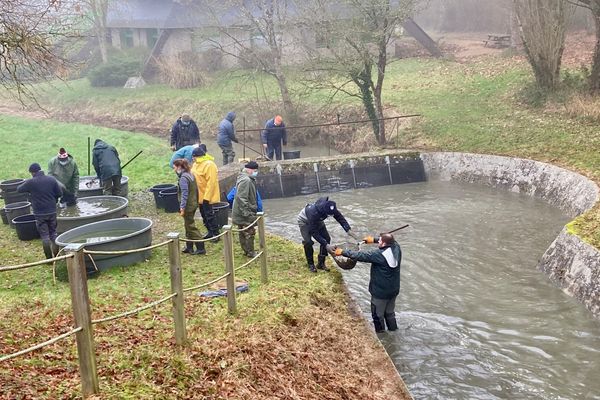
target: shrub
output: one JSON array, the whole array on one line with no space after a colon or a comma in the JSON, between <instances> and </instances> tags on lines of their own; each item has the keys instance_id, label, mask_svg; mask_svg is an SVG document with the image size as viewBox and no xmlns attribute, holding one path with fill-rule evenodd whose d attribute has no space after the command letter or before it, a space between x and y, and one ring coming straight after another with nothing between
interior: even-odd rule
<instances>
[{"instance_id":1,"label":"shrub","mask_svg":"<svg viewBox=\"0 0 600 400\"><path fill-rule=\"evenodd\" d=\"M205 73L201 67L201 55L193 52L181 52L174 56L162 57L157 60L157 65L159 70L159 74L161 82L175 88L192 88L202 86L205 82Z\"/></svg>"},{"instance_id":2,"label":"shrub","mask_svg":"<svg viewBox=\"0 0 600 400\"><path fill-rule=\"evenodd\" d=\"M138 49L131 49L128 51L121 51L112 55L106 64L100 64L90 70L87 76L90 82L91 86L98 87L119 86L123 86L130 76L139 76L147 51L141 51Z\"/></svg>"}]
</instances>

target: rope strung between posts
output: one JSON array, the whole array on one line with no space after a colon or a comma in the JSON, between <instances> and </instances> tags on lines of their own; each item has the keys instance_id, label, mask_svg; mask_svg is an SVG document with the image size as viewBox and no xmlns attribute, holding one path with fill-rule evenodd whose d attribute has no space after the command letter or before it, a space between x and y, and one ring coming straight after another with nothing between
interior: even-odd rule
<instances>
[{"instance_id":1,"label":"rope strung between posts","mask_svg":"<svg viewBox=\"0 0 600 400\"><path fill-rule=\"evenodd\" d=\"M209 282L196 286L189 288L183 289L183 293L195 290L208 286L221 280L229 276L230 274L229 272Z\"/></svg>"},{"instance_id":2,"label":"rope strung between posts","mask_svg":"<svg viewBox=\"0 0 600 400\"><path fill-rule=\"evenodd\" d=\"M93 325L94 324L105 322L122 318L139 313L140 312L165 302L177 296L177 293L173 293L168 296L162 299L155 301L144 306L139 307L133 310L112 316L100 319L96 319L91 321Z\"/></svg>"},{"instance_id":3,"label":"rope strung between posts","mask_svg":"<svg viewBox=\"0 0 600 400\"><path fill-rule=\"evenodd\" d=\"M223 232L219 234L206 239L186 239L182 238L181 240L187 242L194 243L207 242L215 240L225 235L226 233L227 232Z\"/></svg>"},{"instance_id":4,"label":"rope strung between posts","mask_svg":"<svg viewBox=\"0 0 600 400\"><path fill-rule=\"evenodd\" d=\"M142 248L128 250L118 251L95 251L83 250L84 254L101 255L122 255L129 254L146 251L159 247L166 245L172 242L174 240L168 240L157 244Z\"/></svg>"},{"instance_id":5,"label":"rope strung between posts","mask_svg":"<svg viewBox=\"0 0 600 400\"><path fill-rule=\"evenodd\" d=\"M17 265L13 266L0 267L0 272L16 270L28 268L40 265L53 263L57 261L63 260L75 256L72 254L68 254L70 255L66 255L49 259L44 260L30 263Z\"/></svg>"},{"instance_id":6,"label":"rope strung between posts","mask_svg":"<svg viewBox=\"0 0 600 400\"><path fill-rule=\"evenodd\" d=\"M263 253L261 250L255 257L248 261L244 264L234 269L234 271L237 271L249 265L260 257Z\"/></svg>"},{"instance_id":7,"label":"rope strung between posts","mask_svg":"<svg viewBox=\"0 0 600 400\"><path fill-rule=\"evenodd\" d=\"M247 230L251 228L255 225L256 225L258 221L263 217L261 216L259 216L249 225L242 229L238 229L232 228L231 231L234 232L242 232Z\"/></svg>"},{"instance_id":8,"label":"rope strung between posts","mask_svg":"<svg viewBox=\"0 0 600 400\"><path fill-rule=\"evenodd\" d=\"M67 332L47 341L28 348L12 354L0 357L0 362L6 361L13 358L26 354L55 343L58 341L76 333L82 330L82 327L77 327L68 332Z\"/></svg>"}]
</instances>

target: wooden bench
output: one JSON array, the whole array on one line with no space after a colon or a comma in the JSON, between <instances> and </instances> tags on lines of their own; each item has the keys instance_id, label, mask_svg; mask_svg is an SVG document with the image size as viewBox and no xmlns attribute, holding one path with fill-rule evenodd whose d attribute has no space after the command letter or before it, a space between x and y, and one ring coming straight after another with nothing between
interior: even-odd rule
<instances>
[{"instance_id":1,"label":"wooden bench","mask_svg":"<svg viewBox=\"0 0 600 400\"><path fill-rule=\"evenodd\" d=\"M490 47L501 48L510 47L511 41L511 35L503 34L488 34L487 40L484 40L484 47Z\"/></svg>"}]
</instances>

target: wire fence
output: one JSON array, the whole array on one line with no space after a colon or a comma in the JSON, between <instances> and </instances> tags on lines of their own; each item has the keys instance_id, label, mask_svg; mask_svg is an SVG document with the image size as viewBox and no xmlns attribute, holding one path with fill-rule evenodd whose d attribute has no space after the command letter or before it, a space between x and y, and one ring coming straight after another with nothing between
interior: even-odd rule
<instances>
[{"instance_id":1,"label":"wire fence","mask_svg":"<svg viewBox=\"0 0 600 400\"><path fill-rule=\"evenodd\" d=\"M268 283L266 241L264 223L264 213L261 212L253 223L246 228L258 225L259 241L260 250L256 256L235 269L233 253L233 232L241 232L227 225L221 234L207 239L196 240L192 242L202 242L224 237L224 263L226 273L208 282L183 289L182 272L179 247L179 233L169 233L168 240L147 247L122 251L87 251L82 244L67 245L63 250L68 254L46 260L12 266L0 267L0 272L13 271L66 260L71 294L71 305L76 327L67 332L38 344L11 354L0 356L1 362L25 355L53 344L72 335L76 337L83 396L99 393L99 383L96 365L93 325L129 317L172 300L176 346L184 346L187 339L183 293L207 287L226 278L228 310L230 314L236 314L235 272L260 259L262 283ZM151 250L163 246L168 246L171 288L171 293L165 297L128 311L98 319L92 319L87 284L87 275L84 257L94 255L122 255Z\"/></svg>"}]
</instances>

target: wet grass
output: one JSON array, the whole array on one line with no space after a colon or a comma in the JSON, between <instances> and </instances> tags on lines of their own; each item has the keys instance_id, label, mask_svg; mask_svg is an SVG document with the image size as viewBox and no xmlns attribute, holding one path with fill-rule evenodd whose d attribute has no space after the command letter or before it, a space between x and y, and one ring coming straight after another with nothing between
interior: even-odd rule
<instances>
[{"instance_id":1,"label":"wet grass","mask_svg":"<svg viewBox=\"0 0 600 400\"><path fill-rule=\"evenodd\" d=\"M235 279L249 281L250 291L238 296L238 315L227 315L226 298L206 300L193 293L186 295L186 311L189 345L180 353L174 345L174 330L169 302L132 317L94 326L101 398L154 398L243 399L276 397L283 398L294 392L301 398L374 398L381 381L370 372L369 359L376 352L374 343L359 319L349 315L339 272L311 274L304 265L301 249L280 238L268 237L270 284L260 284L260 269L257 265L238 272ZM31 269L0 273L0 354L8 354L48 339L68 330L72 323L68 284L61 280L54 284L50 267L38 267ZM4 363L0 371L1 398L74 398L79 395L80 387L74 340L70 338L37 352ZM170 292L167 249L156 249L148 261L124 268L116 267L88 281L93 318L100 318L137 307L165 296ZM207 256L182 255L184 288L200 284L223 274L222 242L207 244ZM39 241L19 242L8 226L0 226L0 257L4 265L37 260L43 255ZM163 241L168 231L181 231L181 221L178 215L154 211L150 194L142 193L133 198L131 214L151 217L155 223L153 230L154 242ZM235 240L235 266L247 261ZM59 277L64 275L64 267L59 267Z\"/></svg>"}]
</instances>

